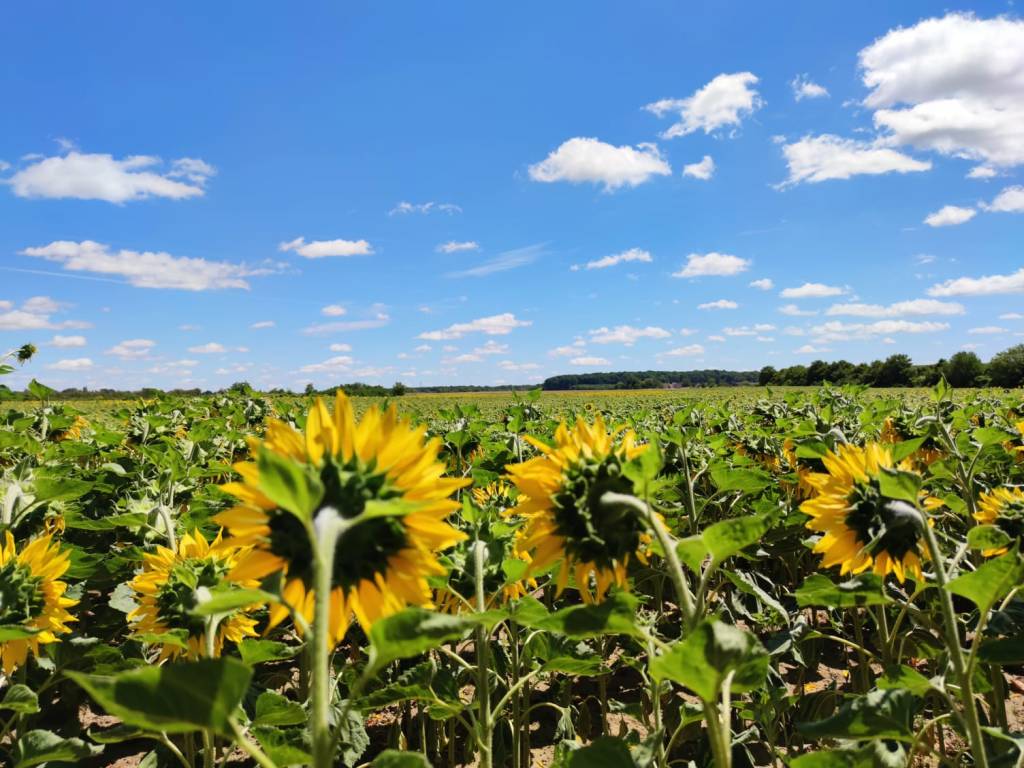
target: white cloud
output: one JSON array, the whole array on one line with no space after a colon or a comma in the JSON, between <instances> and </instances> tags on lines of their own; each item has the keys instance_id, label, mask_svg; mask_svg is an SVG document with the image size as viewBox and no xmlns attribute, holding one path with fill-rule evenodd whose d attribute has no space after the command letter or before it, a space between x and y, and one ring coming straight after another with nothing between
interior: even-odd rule
<instances>
[{"instance_id":1,"label":"white cloud","mask_svg":"<svg viewBox=\"0 0 1024 768\"><path fill-rule=\"evenodd\" d=\"M976 211L972 208L961 207L952 205L947 205L936 211L930 214L924 219L924 223L932 227L952 226L962 224L970 220L976 215Z\"/></svg>"},{"instance_id":2,"label":"white cloud","mask_svg":"<svg viewBox=\"0 0 1024 768\"><path fill-rule=\"evenodd\" d=\"M999 334L1008 332L1008 329L997 326L984 326L982 327L975 327L968 330L966 333L976 335Z\"/></svg>"},{"instance_id":3,"label":"white cloud","mask_svg":"<svg viewBox=\"0 0 1024 768\"><path fill-rule=\"evenodd\" d=\"M906 301L896 302L887 306L861 303L847 303L834 305L827 310L826 314L830 316L838 315L881 318L886 317L920 316L925 315L961 315L965 313L963 305L953 302L944 302L933 299L918 299Z\"/></svg>"},{"instance_id":4,"label":"white cloud","mask_svg":"<svg viewBox=\"0 0 1024 768\"><path fill-rule=\"evenodd\" d=\"M447 340L460 338L469 333L483 333L487 335L505 335L518 328L532 325L532 321L518 320L513 313L503 313L476 319L466 323L456 323L441 330L430 331L419 334L418 338L426 340Z\"/></svg>"},{"instance_id":5,"label":"white cloud","mask_svg":"<svg viewBox=\"0 0 1024 768\"><path fill-rule=\"evenodd\" d=\"M761 323L753 326L727 327L723 329L724 335L733 337L746 336L755 336L767 332L776 330L775 326L771 324L765 324Z\"/></svg>"},{"instance_id":6,"label":"white cloud","mask_svg":"<svg viewBox=\"0 0 1024 768\"><path fill-rule=\"evenodd\" d=\"M321 314L330 317L336 317L345 315L347 312L346 308L337 304L332 304L326 306L321 309Z\"/></svg>"},{"instance_id":7,"label":"white cloud","mask_svg":"<svg viewBox=\"0 0 1024 768\"><path fill-rule=\"evenodd\" d=\"M250 325L250 329L256 330L273 328L276 326L276 322L272 320L256 321Z\"/></svg>"},{"instance_id":8,"label":"white cloud","mask_svg":"<svg viewBox=\"0 0 1024 768\"><path fill-rule=\"evenodd\" d=\"M880 320L873 323L844 323L840 321L830 321L812 328L811 333L819 341L841 342L855 339L862 340L899 333L928 333L941 331L949 329L949 324L929 321L885 320Z\"/></svg>"},{"instance_id":9,"label":"white cloud","mask_svg":"<svg viewBox=\"0 0 1024 768\"><path fill-rule=\"evenodd\" d=\"M568 362L572 365L589 367L605 365L610 365L609 361L605 358L593 356L582 356L573 358Z\"/></svg>"},{"instance_id":10,"label":"white cloud","mask_svg":"<svg viewBox=\"0 0 1024 768\"><path fill-rule=\"evenodd\" d=\"M108 245L88 240L80 242L55 241L45 246L25 248L21 254L61 263L66 271L94 273L124 277L132 286L147 288L164 288L199 291L235 288L246 289L250 287L246 277L270 274L275 270L268 268L250 268L244 265L206 260L202 258L176 257L164 252L140 252L129 250L111 251Z\"/></svg>"},{"instance_id":11,"label":"white cloud","mask_svg":"<svg viewBox=\"0 0 1024 768\"><path fill-rule=\"evenodd\" d=\"M465 353L455 357L442 359L442 364L447 365L456 365L468 363L483 362L483 358L480 354Z\"/></svg>"},{"instance_id":12,"label":"white cloud","mask_svg":"<svg viewBox=\"0 0 1024 768\"><path fill-rule=\"evenodd\" d=\"M801 183L816 183L829 180L848 179L856 175L876 175L894 172L902 173L926 171L932 169L931 161L920 161L878 143L847 139L831 134L823 134L818 136L808 136L783 146L783 153L788 167L789 177L777 187L782 188Z\"/></svg>"},{"instance_id":13,"label":"white cloud","mask_svg":"<svg viewBox=\"0 0 1024 768\"><path fill-rule=\"evenodd\" d=\"M999 294L1024 293L1024 267L1011 274L1007 275L991 275L978 278L963 277L949 280L935 285L928 289L928 295L937 297L990 295Z\"/></svg>"},{"instance_id":14,"label":"white cloud","mask_svg":"<svg viewBox=\"0 0 1024 768\"><path fill-rule=\"evenodd\" d=\"M492 339L489 340L483 345L474 349L473 352L478 355L494 355L507 353L509 348L507 344L500 344Z\"/></svg>"},{"instance_id":15,"label":"white cloud","mask_svg":"<svg viewBox=\"0 0 1024 768\"><path fill-rule=\"evenodd\" d=\"M722 299L716 301L699 304L697 308L704 310L727 310L737 309L739 305L735 301Z\"/></svg>"},{"instance_id":16,"label":"white cloud","mask_svg":"<svg viewBox=\"0 0 1024 768\"><path fill-rule=\"evenodd\" d=\"M812 99L828 97L829 93L827 89L820 85L810 80L807 74L802 74L795 77L790 83L796 101L800 101L804 99Z\"/></svg>"},{"instance_id":17,"label":"white cloud","mask_svg":"<svg viewBox=\"0 0 1024 768\"><path fill-rule=\"evenodd\" d=\"M549 350L548 355L554 357L571 357L575 355L579 355L586 346L586 342L581 338L577 338L571 345L562 346Z\"/></svg>"},{"instance_id":18,"label":"white cloud","mask_svg":"<svg viewBox=\"0 0 1024 768\"><path fill-rule=\"evenodd\" d=\"M476 251L480 249L479 243L472 241L457 241L451 240L437 246L436 251L448 254L460 252L472 251Z\"/></svg>"},{"instance_id":19,"label":"white cloud","mask_svg":"<svg viewBox=\"0 0 1024 768\"><path fill-rule=\"evenodd\" d=\"M799 354L816 354L827 351L827 348L814 346L810 344L806 344L794 350L794 353Z\"/></svg>"},{"instance_id":20,"label":"white cloud","mask_svg":"<svg viewBox=\"0 0 1024 768\"><path fill-rule=\"evenodd\" d=\"M611 145L594 138L576 137L566 141L548 155L546 159L529 167L529 175L532 180L542 182L568 181L574 183L590 182L603 184L607 192L623 186L635 187L658 175L671 175L671 168L654 144L640 144L636 147Z\"/></svg>"},{"instance_id":21,"label":"white cloud","mask_svg":"<svg viewBox=\"0 0 1024 768\"><path fill-rule=\"evenodd\" d=\"M1024 314L1014 312L1000 314L999 319L1006 320L1019 320L1024 319Z\"/></svg>"},{"instance_id":22,"label":"white cloud","mask_svg":"<svg viewBox=\"0 0 1024 768\"><path fill-rule=\"evenodd\" d=\"M983 165L979 165L972 168L965 177L972 179L989 179L997 176L998 172L994 169L988 166Z\"/></svg>"},{"instance_id":23,"label":"white cloud","mask_svg":"<svg viewBox=\"0 0 1024 768\"><path fill-rule=\"evenodd\" d=\"M763 105L758 93L752 86L758 82L758 78L749 71L730 74L721 73L687 99L663 99L647 105L643 108L659 117L671 113L678 114L680 119L661 134L663 138L675 138L702 130L707 134L727 126L739 126L742 120Z\"/></svg>"},{"instance_id":24,"label":"white cloud","mask_svg":"<svg viewBox=\"0 0 1024 768\"><path fill-rule=\"evenodd\" d=\"M696 329L690 328L684 328L678 329L678 335L685 337L695 335L700 332Z\"/></svg>"},{"instance_id":25,"label":"white cloud","mask_svg":"<svg viewBox=\"0 0 1024 768\"><path fill-rule=\"evenodd\" d=\"M152 349L156 345L155 341L147 339L130 339L121 342L111 348L106 350L105 354L119 357L122 359L135 359L147 357Z\"/></svg>"},{"instance_id":26,"label":"white cloud","mask_svg":"<svg viewBox=\"0 0 1024 768\"><path fill-rule=\"evenodd\" d=\"M712 252L705 254L691 253L687 258L687 263L683 268L672 274L673 277L682 278L691 278L703 276L732 276L746 271L751 264L750 260L744 259L733 255Z\"/></svg>"},{"instance_id":27,"label":"white cloud","mask_svg":"<svg viewBox=\"0 0 1024 768\"><path fill-rule=\"evenodd\" d=\"M806 310L802 309L797 305L792 303L780 307L778 311L782 314L789 316L811 316L819 314L816 310Z\"/></svg>"},{"instance_id":28,"label":"white cloud","mask_svg":"<svg viewBox=\"0 0 1024 768\"><path fill-rule=\"evenodd\" d=\"M768 278L760 278L749 283L749 286L760 290L767 291L774 288L774 283L772 279Z\"/></svg>"},{"instance_id":29,"label":"white cloud","mask_svg":"<svg viewBox=\"0 0 1024 768\"><path fill-rule=\"evenodd\" d=\"M653 261L651 254L647 251L639 248L632 248L617 254L605 256L601 258L587 262L583 267L588 270L608 268L622 263L633 262L640 262L649 263ZM581 268L580 265L572 265L572 271L577 271Z\"/></svg>"},{"instance_id":30,"label":"white cloud","mask_svg":"<svg viewBox=\"0 0 1024 768\"><path fill-rule=\"evenodd\" d=\"M216 342L210 342L203 345L192 346L188 348L188 352L195 354L210 354L223 353L227 351L225 346Z\"/></svg>"},{"instance_id":31,"label":"white cloud","mask_svg":"<svg viewBox=\"0 0 1024 768\"><path fill-rule=\"evenodd\" d=\"M350 352L352 349L351 345L346 343L333 343L329 345L329 351L336 352Z\"/></svg>"},{"instance_id":32,"label":"white cloud","mask_svg":"<svg viewBox=\"0 0 1024 768\"><path fill-rule=\"evenodd\" d=\"M536 363L529 362L519 363L509 360L503 360L498 363L498 367L502 368L503 370L516 372L523 371L537 370L541 367Z\"/></svg>"},{"instance_id":33,"label":"white cloud","mask_svg":"<svg viewBox=\"0 0 1024 768\"><path fill-rule=\"evenodd\" d=\"M302 373L345 373L349 372L354 361L352 357L348 356L334 356L320 363L310 364L303 366L298 370Z\"/></svg>"},{"instance_id":34,"label":"white cloud","mask_svg":"<svg viewBox=\"0 0 1024 768\"><path fill-rule=\"evenodd\" d=\"M540 243L516 249L508 250L498 254L497 256L474 267L446 273L446 277L454 278L469 277L482 277L499 272L506 271L528 265L546 253L546 243Z\"/></svg>"},{"instance_id":35,"label":"white cloud","mask_svg":"<svg viewBox=\"0 0 1024 768\"><path fill-rule=\"evenodd\" d=\"M414 351L419 353L423 353L431 351L432 349L431 345L426 344L422 344L415 347Z\"/></svg>"},{"instance_id":36,"label":"white cloud","mask_svg":"<svg viewBox=\"0 0 1024 768\"><path fill-rule=\"evenodd\" d=\"M1011 186L1003 189L990 204L983 206L986 211L997 212L1024 213L1024 186Z\"/></svg>"},{"instance_id":37,"label":"white cloud","mask_svg":"<svg viewBox=\"0 0 1024 768\"><path fill-rule=\"evenodd\" d=\"M603 327L589 331L591 343L600 344L620 343L631 347L638 340L642 338L650 338L659 339L671 337L670 332L662 328L654 326L639 328L627 325L621 325L613 328Z\"/></svg>"},{"instance_id":38,"label":"white cloud","mask_svg":"<svg viewBox=\"0 0 1024 768\"><path fill-rule=\"evenodd\" d=\"M684 165L683 171L683 175L692 177L701 180L710 180L714 173L716 167L713 158L709 155L704 155L701 161L694 163Z\"/></svg>"},{"instance_id":39,"label":"white cloud","mask_svg":"<svg viewBox=\"0 0 1024 768\"><path fill-rule=\"evenodd\" d=\"M847 293L846 289L840 287L827 285L819 283L807 282L800 286L783 289L780 294L783 298L817 298L841 295Z\"/></svg>"},{"instance_id":40,"label":"white cloud","mask_svg":"<svg viewBox=\"0 0 1024 768\"><path fill-rule=\"evenodd\" d=\"M979 19L970 14L950 13L943 17L924 20L911 27L892 30L858 53L864 83L871 91L863 102L874 111L875 127L887 131L887 141L978 160L994 165L1011 166L1024 163L1024 21L1005 17Z\"/></svg>"},{"instance_id":41,"label":"white cloud","mask_svg":"<svg viewBox=\"0 0 1024 768\"><path fill-rule=\"evenodd\" d=\"M929 254L919 254L914 257L915 263L922 265L930 264L936 262L936 256Z\"/></svg>"},{"instance_id":42,"label":"white cloud","mask_svg":"<svg viewBox=\"0 0 1024 768\"><path fill-rule=\"evenodd\" d=\"M660 354L659 356L680 357L703 355L706 349L700 344L692 344L674 348Z\"/></svg>"},{"instance_id":43,"label":"white cloud","mask_svg":"<svg viewBox=\"0 0 1024 768\"><path fill-rule=\"evenodd\" d=\"M726 341L726 337L719 335L709 335L707 340L721 343Z\"/></svg>"},{"instance_id":44,"label":"white cloud","mask_svg":"<svg viewBox=\"0 0 1024 768\"><path fill-rule=\"evenodd\" d=\"M93 361L88 358L75 358L73 359L63 359L48 365L47 368L51 370L64 371L77 371L89 369L93 366Z\"/></svg>"},{"instance_id":45,"label":"white cloud","mask_svg":"<svg viewBox=\"0 0 1024 768\"><path fill-rule=\"evenodd\" d=\"M433 212L441 212L451 214L462 212L462 208L457 205L449 203L438 203L431 201L419 204L414 204L406 201L402 201L389 211L389 215L417 213L421 214L425 214Z\"/></svg>"},{"instance_id":46,"label":"white cloud","mask_svg":"<svg viewBox=\"0 0 1024 768\"><path fill-rule=\"evenodd\" d=\"M175 161L170 172L162 175L151 168L160 164L160 158L149 156L129 156L119 160L108 154L88 154L72 151L65 155L38 158L6 180L16 196L31 198L62 198L95 199L119 204L154 196L175 199L182 199L203 195L205 182L215 171L211 166L200 160L185 158ZM191 183L180 182L179 177L186 177Z\"/></svg>"},{"instance_id":47,"label":"white cloud","mask_svg":"<svg viewBox=\"0 0 1024 768\"><path fill-rule=\"evenodd\" d=\"M87 341L85 337L80 335L70 335L66 336L57 334L47 343L51 346L61 348L83 347L87 345Z\"/></svg>"},{"instance_id":48,"label":"white cloud","mask_svg":"<svg viewBox=\"0 0 1024 768\"><path fill-rule=\"evenodd\" d=\"M374 253L372 246L364 239L355 241L340 239L321 241L312 241L307 243L303 237L299 237L291 241L280 243L278 249L282 252L292 251L308 259L315 259L327 257L346 257L362 255L370 255Z\"/></svg>"},{"instance_id":49,"label":"white cloud","mask_svg":"<svg viewBox=\"0 0 1024 768\"><path fill-rule=\"evenodd\" d=\"M17 310L10 301L0 301L0 331L55 330L92 327L89 322L70 320L57 321L51 316L62 309L59 303L48 297L38 296L25 300Z\"/></svg>"},{"instance_id":50,"label":"white cloud","mask_svg":"<svg viewBox=\"0 0 1024 768\"><path fill-rule=\"evenodd\" d=\"M313 324L303 329L303 334L312 335L374 329L384 327L390 323L390 315L386 312L378 309L371 318L359 320Z\"/></svg>"}]
</instances>

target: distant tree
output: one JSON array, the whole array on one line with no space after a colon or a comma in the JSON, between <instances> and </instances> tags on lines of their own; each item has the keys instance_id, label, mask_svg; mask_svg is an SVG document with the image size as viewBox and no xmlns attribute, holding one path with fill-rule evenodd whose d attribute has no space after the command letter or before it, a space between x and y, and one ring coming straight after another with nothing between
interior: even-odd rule
<instances>
[{"instance_id":1,"label":"distant tree","mask_svg":"<svg viewBox=\"0 0 1024 768\"><path fill-rule=\"evenodd\" d=\"M304 395L309 396L314 395L316 392L314 385L311 383L307 383L304 389Z\"/></svg>"},{"instance_id":2,"label":"distant tree","mask_svg":"<svg viewBox=\"0 0 1024 768\"><path fill-rule=\"evenodd\" d=\"M824 360L815 360L808 366L806 374L806 384L811 385L818 385L822 383L826 380L828 372L828 365Z\"/></svg>"},{"instance_id":3,"label":"distant tree","mask_svg":"<svg viewBox=\"0 0 1024 768\"><path fill-rule=\"evenodd\" d=\"M912 385L913 364L911 358L905 354L893 354L881 363L874 381L875 386L886 387L903 387Z\"/></svg>"},{"instance_id":4,"label":"distant tree","mask_svg":"<svg viewBox=\"0 0 1024 768\"><path fill-rule=\"evenodd\" d=\"M397 380L393 385L391 389L391 395L397 397L405 395L407 391L407 388L405 384Z\"/></svg>"},{"instance_id":5,"label":"distant tree","mask_svg":"<svg viewBox=\"0 0 1024 768\"><path fill-rule=\"evenodd\" d=\"M802 365L795 365L784 369L781 373L779 383L792 386L804 386L807 382L807 367Z\"/></svg>"},{"instance_id":6,"label":"distant tree","mask_svg":"<svg viewBox=\"0 0 1024 768\"><path fill-rule=\"evenodd\" d=\"M758 384L763 386L772 384L776 379L778 372L773 366L767 365L760 370L758 376Z\"/></svg>"},{"instance_id":7,"label":"distant tree","mask_svg":"<svg viewBox=\"0 0 1024 768\"><path fill-rule=\"evenodd\" d=\"M1001 387L1012 388L1024 386L1024 344L1016 345L993 356L988 365L987 372L992 384Z\"/></svg>"},{"instance_id":8,"label":"distant tree","mask_svg":"<svg viewBox=\"0 0 1024 768\"><path fill-rule=\"evenodd\" d=\"M841 385L852 383L855 381L855 366L851 363L845 360L839 360L828 365L827 380L834 384Z\"/></svg>"},{"instance_id":9,"label":"distant tree","mask_svg":"<svg viewBox=\"0 0 1024 768\"><path fill-rule=\"evenodd\" d=\"M229 391L235 393L244 395L252 393L253 389L247 381L241 381L233 383L229 388Z\"/></svg>"},{"instance_id":10,"label":"distant tree","mask_svg":"<svg viewBox=\"0 0 1024 768\"><path fill-rule=\"evenodd\" d=\"M973 387L978 386L980 377L985 373L985 367L981 360L974 352L966 351L959 351L951 356L943 367L943 372L949 384L955 387Z\"/></svg>"}]
</instances>

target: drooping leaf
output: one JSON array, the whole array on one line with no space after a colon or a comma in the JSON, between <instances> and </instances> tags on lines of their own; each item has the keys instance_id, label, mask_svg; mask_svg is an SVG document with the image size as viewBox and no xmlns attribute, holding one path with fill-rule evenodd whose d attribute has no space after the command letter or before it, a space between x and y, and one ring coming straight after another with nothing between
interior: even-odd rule
<instances>
[{"instance_id":1,"label":"drooping leaf","mask_svg":"<svg viewBox=\"0 0 1024 768\"><path fill-rule=\"evenodd\" d=\"M840 608L875 605L883 605L891 601L883 592L883 580L874 573L863 573L838 584L823 574L811 574L796 591L795 596L799 607L818 606Z\"/></svg>"},{"instance_id":2,"label":"drooping leaf","mask_svg":"<svg viewBox=\"0 0 1024 768\"><path fill-rule=\"evenodd\" d=\"M1016 551L1012 551L1002 556L985 562L974 571L962 575L952 580L947 586L950 591L975 603L981 610L986 611L998 600L1007 594L1024 579L1024 563Z\"/></svg>"},{"instance_id":3,"label":"drooping leaf","mask_svg":"<svg viewBox=\"0 0 1024 768\"><path fill-rule=\"evenodd\" d=\"M0 704L0 710L5 710L21 714L33 714L40 711L37 694L26 685L18 683L8 687Z\"/></svg>"},{"instance_id":4,"label":"drooping leaf","mask_svg":"<svg viewBox=\"0 0 1024 768\"><path fill-rule=\"evenodd\" d=\"M913 694L905 689L887 689L872 691L865 695L855 697L843 704L837 712L829 718L809 723L798 723L797 727L801 733L812 738L861 739L891 739L903 741L912 741L914 736L913 721L915 707Z\"/></svg>"},{"instance_id":5,"label":"drooping leaf","mask_svg":"<svg viewBox=\"0 0 1024 768\"><path fill-rule=\"evenodd\" d=\"M32 730L18 737L10 751L12 768L29 768L51 762L69 762L74 763L95 756L103 751L103 747L90 745L78 738L66 739L48 730Z\"/></svg>"}]
</instances>

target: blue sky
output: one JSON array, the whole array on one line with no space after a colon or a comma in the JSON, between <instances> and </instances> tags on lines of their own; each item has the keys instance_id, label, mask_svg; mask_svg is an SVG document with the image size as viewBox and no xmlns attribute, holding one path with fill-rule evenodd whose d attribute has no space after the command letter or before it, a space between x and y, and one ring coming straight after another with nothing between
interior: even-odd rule
<instances>
[{"instance_id":1,"label":"blue sky","mask_svg":"<svg viewBox=\"0 0 1024 768\"><path fill-rule=\"evenodd\" d=\"M389 384L526 383L559 373L628 369L755 368L825 359L868 360L900 351L926 363L965 347L987 357L1024 339L1024 23L1008 2L941 7L933 3L789 3L782 13L754 3L444 3L174 4L8 3L0 12L6 35L0 79L4 117L0 149L0 352L31 340L40 356L10 382L17 387L33 375L53 386L224 386L242 378L262 387L366 381Z\"/></svg>"}]
</instances>

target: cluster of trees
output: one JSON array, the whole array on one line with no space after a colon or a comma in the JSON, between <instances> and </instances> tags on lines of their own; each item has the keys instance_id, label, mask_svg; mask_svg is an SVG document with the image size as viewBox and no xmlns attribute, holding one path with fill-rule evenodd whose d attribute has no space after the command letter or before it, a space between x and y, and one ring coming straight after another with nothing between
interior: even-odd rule
<instances>
[{"instance_id":1,"label":"cluster of trees","mask_svg":"<svg viewBox=\"0 0 1024 768\"><path fill-rule=\"evenodd\" d=\"M815 386L826 382L834 384L861 384L876 387L896 387L933 386L943 375L953 387L982 387L991 386L1013 388L1024 386L1024 345L1017 345L997 354L986 365L975 353L968 351L957 352L948 359L942 359L933 364L915 365L906 354L897 354L869 363L854 364L844 360L833 362L816 360L807 365L797 365L779 369L769 366L762 368L756 380L761 385Z\"/></svg>"},{"instance_id":2,"label":"cluster of trees","mask_svg":"<svg viewBox=\"0 0 1024 768\"><path fill-rule=\"evenodd\" d=\"M599 389L633 389L679 387L704 387L750 385L758 383L758 371L748 371L742 372L712 369L707 370L674 371L608 372L560 375L547 378L542 385L542 389L553 391Z\"/></svg>"}]
</instances>

